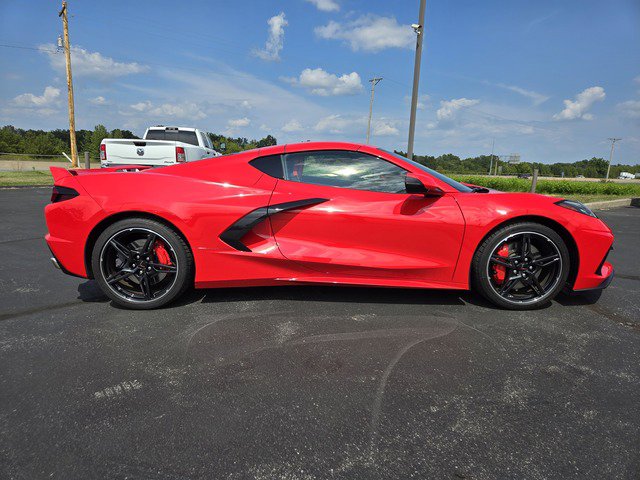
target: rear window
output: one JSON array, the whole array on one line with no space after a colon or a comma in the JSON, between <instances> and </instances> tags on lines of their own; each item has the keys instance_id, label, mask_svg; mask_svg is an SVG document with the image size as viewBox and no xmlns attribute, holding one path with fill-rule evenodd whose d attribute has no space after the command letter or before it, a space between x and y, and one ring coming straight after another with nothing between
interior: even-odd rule
<instances>
[{"instance_id":1,"label":"rear window","mask_svg":"<svg viewBox=\"0 0 640 480\"><path fill-rule=\"evenodd\" d=\"M148 130L145 139L150 140L165 140L165 131L163 130Z\"/></svg>"},{"instance_id":2,"label":"rear window","mask_svg":"<svg viewBox=\"0 0 640 480\"><path fill-rule=\"evenodd\" d=\"M198 140L195 131L167 130L154 129L147 132L146 139L149 140L161 140L176 141L198 146Z\"/></svg>"}]
</instances>

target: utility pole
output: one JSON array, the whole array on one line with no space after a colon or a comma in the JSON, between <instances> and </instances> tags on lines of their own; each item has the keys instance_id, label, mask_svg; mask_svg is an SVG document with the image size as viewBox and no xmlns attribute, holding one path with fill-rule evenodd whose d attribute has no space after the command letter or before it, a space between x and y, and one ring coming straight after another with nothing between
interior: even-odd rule
<instances>
[{"instance_id":1,"label":"utility pole","mask_svg":"<svg viewBox=\"0 0 640 480\"><path fill-rule=\"evenodd\" d=\"M71 65L70 46L68 28L68 16L67 1L62 1L62 8L59 13L59 17L62 17L63 23L64 46L66 59L66 70L68 93L69 126L70 128L70 144L72 164L72 168L78 168L78 156L76 138L73 87Z\"/></svg>"},{"instance_id":2,"label":"utility pole","mask_svg":"<svg viewBox=\"0 0 640 480\"><path fill-rule=\"evenodd\" d=\"M414 141L416 114L419 91L419 84L421 63L423 39L425 10L426 6L426 0L420 0L419 19L419 23L411 25L417 36L414 70L413 86L411 106L409 132L407 154L407 158L413 160Z\"/></svg>"},{"instance_id":3,"label":"utility pole","mask_svg":"<svg viewBox=\"0 0 640 480\"><path fill-rule=\"evenodd\" d=\"M369 112L367 132L366 139L366 144L369 144L370 136L370 132L372 117L372 110L373 106L374 96L375 85L380 82L384 78L380 77L375 77L369 80L371 84L370 107Z\"/></svg>"},{"instance_id":4,"label":"utility pole","mask_svg":"<svg viewBox=\"0 0 640 480\"><path fill-rule=\"evenodd\" d=\"M492 142L492 146L490 162L489 175L491 175L492 174L493 166L494 148L495 144L495 137Z\"/></svg>"},{"instance_id":5,"label":"utility pole","mask_svg":"<svg viewBox=\"0 0 640 480\"><path fill-rule=\"evenodd\" d=\"M622 138L608 138L609 141L611 141L611 145L610 156L608 164L607 172L605 181L609 179L611 163L614 150L615 143L618 141L622 140Z\"/></svg>"}]
</instances>

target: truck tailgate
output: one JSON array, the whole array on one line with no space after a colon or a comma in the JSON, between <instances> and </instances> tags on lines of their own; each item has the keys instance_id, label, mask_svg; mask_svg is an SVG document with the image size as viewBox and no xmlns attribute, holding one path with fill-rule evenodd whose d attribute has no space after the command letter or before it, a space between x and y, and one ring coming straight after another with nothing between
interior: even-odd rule
<instances>
[{"instance_id":1,"label":"truck tailgate","mask_svg":"<svg viewBox=\"0 0 640 480\"><path fill-rule=\"evenodd\" d=\"M172 141L158 140L138 140L116 139L105 139L107 159L107 164L124 165L139 164L157 166L176 163L176 154L175 150L176 142Z\"/></svg>"}]
</instances>

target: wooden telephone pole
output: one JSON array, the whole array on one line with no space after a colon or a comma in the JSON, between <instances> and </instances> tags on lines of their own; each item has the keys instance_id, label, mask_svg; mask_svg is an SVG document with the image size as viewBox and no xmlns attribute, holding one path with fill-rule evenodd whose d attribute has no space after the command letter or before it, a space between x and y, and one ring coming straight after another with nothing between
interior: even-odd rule
<instances>
[{"instance_id":1,"label":"wooden telephone pole","mask_svg":"<svg viewBox=\"0 0 640 480\"><path fill-rule=\"evenodd\" d=\"M70 144L72 164L72 168L78 168L78 156L76 138L73 88L71 64L70 46L68 28L68 22L67 1L62 1L62 8L59 13L59 17L62 17L63 23L64 46L66 59L66 71L68 91L68 104L69 116L70 138Z\"/></svg>"}]
</instances>

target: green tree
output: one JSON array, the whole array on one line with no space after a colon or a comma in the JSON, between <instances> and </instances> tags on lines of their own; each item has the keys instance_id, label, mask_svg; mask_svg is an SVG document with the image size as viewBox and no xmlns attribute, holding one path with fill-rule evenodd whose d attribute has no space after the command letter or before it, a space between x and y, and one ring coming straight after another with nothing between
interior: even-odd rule
<instances>
[{"instance_id":1,"label":"green tree","mask_svg":"<svg viewBox=\"0 0 640 480\"><path fill-rule=\"evenodd\" d=\"M109 137L109 133L104 126L99 124L94 129L90 137L88 144L88 150L91 156L95 158L99 156L100 145L103 139Z\"/></svg>"}]
</instances>

